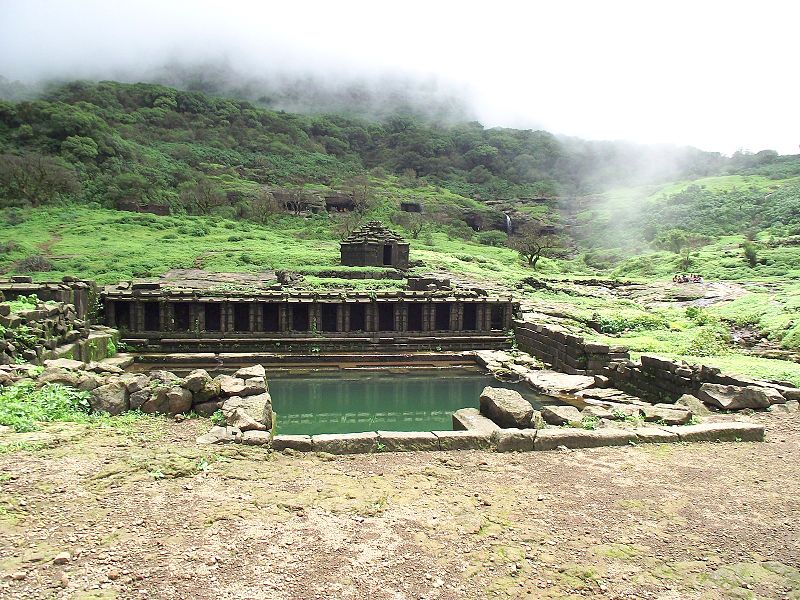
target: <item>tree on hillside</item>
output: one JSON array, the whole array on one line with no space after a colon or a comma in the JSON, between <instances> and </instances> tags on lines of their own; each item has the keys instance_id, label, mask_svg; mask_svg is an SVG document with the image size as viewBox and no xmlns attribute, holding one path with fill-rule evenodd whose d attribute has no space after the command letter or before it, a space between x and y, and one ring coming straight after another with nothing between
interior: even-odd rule
<instances>
[{"instance_id":1,"label":"tree on hillside","mask_svg":"<svg viewBox=\"0 0 800 600\"><path fill-rule=\"evenodd\" d=\"M11 154L0 154L0 196L2 200L2 205L13 205L20 202L26 202L35 207L53 200L62 194L72 193L80 188L73 172L56 159L36 153L29 153L19 155Z\"/></svg>"},{"instance_id":2,"label":"tree on hillside","mask_svg":"<svg viewBox=\"0 0 800 600\"><path fill-rule=\"evenodd\" d=\"M394 214L391 221L402 226L410 232L412 239L418 239L420 235L427 225L428 223L420 213L405 212L401 211Z\"/></svg>"},{"instance_id":3,"label":"tree on hillside","mask_svg":"<svg viewBox=\"0 0 800 600\"><path fill-rule=\"evenodd\" d=\"M367 211L372 204L374 197L371 188L368 175L359 175L350 178L345 184L345 188L352 195L355 212L362 214Z\"/></svg>"},{"instance_id":4,"label":"tree on hillside","mask_svg":"<svg viewBox=\"0 0 800 600\"><path fill-rule=\"evenodd\" d=\"M564 240L556 234L544 231L539 223L530 223L521 227L519 231L508 240L508 246L516 251L527 261L528 265L535 269L540 257L553 257L561 254L566 248Z\"/></svg>"},{"instance_id":5,"label":"tree on hillside","mask_svg":"<svg viewBox=\"0 0 800 600\"><path fill-rule=\"evenodd\" d=\"M190 213L202 215L210 214L213 209L223 205L227 199L225 195L208 177L203 177L197 181L182 186L180 193L180 197L181 203Z\"/></svg>"}]
</instances>

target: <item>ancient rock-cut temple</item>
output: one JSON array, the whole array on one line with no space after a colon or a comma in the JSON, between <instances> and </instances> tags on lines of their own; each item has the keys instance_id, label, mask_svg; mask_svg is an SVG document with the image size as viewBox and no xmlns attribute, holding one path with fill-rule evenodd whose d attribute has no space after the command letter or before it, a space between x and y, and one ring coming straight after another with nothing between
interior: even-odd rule
<instances>
[{"instance_id":1,"label":"ancient rock-cut temple","mask_svg":"<svg viewBox=\"0 0 800 600\"><path fill-rule=\"evenodd\" d=\"M481 295L467 291L420 292L416 291L321 293L317 292L254 290L247 294L215 292L193 289L163 289L156 285L121 289L108 285L103 293L106 323L119 329L123 339L129 345L144 349L175 352L198 351L255 351L292 352L322 350L412 350L498 348L507 345L506 333L512 325L514 305L510 297Z\"/></svg>"},{"instance_id":2,"label":"ancient rock-cut temple","mask_svg":"<svg viewBox=\"0 0 800 600\"><path fill-rule=\"evenodd\" d=\"M391 267L399 269L407 269L409 265L409 244L401 237L377 221L372 221L355 231L341 242L340 248L342 265L351 266L362 266Z\"/></svg>"}]
</instances>

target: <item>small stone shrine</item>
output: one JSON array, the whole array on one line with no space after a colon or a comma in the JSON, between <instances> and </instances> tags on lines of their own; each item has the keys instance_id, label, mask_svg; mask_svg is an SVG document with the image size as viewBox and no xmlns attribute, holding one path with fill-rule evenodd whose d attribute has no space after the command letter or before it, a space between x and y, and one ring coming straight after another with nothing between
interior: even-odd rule
<instances>
[{"instance_id":1,"label":"small stone shrine","mask_svg":"<svg viewBox=\"0 0 800 600\"><path fill-rule=\"evenodd\" d=\"M403 270L409 267L409 244L397 234L387 228L377 221L372 221L355 231L341 242L341 264L348 266L362 266L391 267Z\"/></svg>"}]
</instances>

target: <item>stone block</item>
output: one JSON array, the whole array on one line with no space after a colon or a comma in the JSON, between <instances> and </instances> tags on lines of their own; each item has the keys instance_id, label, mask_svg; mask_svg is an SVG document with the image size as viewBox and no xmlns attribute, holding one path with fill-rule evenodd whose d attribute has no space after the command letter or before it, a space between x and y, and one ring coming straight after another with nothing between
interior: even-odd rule
<instances>
[{"instance_id":1,"label":"stone block","mask_svg":"<svg viewBox=\"0 0 800 600\"><path fill-rule=\"evenodd\" d=\"M328 434L312 435L312 449L316 452L324 452L332 454L354 454L375 452L377 450L378 436L377 432L365 432L363 433Z\"/></svg>"},{"instance_id":2,"label":"stone block","mask_svg":"<svg viewBox=\"0 0 800 600\"><path fill-rule=\"evenodd\" d=\"M492 442L498 452L526 451L530 451L534 450L534 443L539 430L533 429L526 429L508 428L496 430L492 435Z\"/></svg>"},{"instance_id":3,"label":"stone block","mask_svg":"<svg viewBox=\"0 0 800 600\"><path fill-rule=\"evenodd\" d=\"M486 386L480 396L480 412L502 427L512 427L525 428L530 426L534 410L531 404L517 391L503 388L497 388Z\"/></svg>"},{"instance_id":4,"label":"stone block","mask_svg":"<svg viewBox=\"0 0 800 600\"><path fill-rule=\"evenodd\" d=\"M245 445L264 446L268 446L271 441L271 434L269 431L250 430L242 432L241 443Z\"/></svg>"},{"instance_id":5,"label":"stone block","mask_svg":"<svg viewBox=\"0 0 800 600\"><path fill-rule=\"evenodd\" d=\"M573 428L565 429L546 429L538 431L534 444L534 450L552 450L562 446L572 449L627 445L636 441L636 434L631 430L608 428L593 430L588 430Z\"/></svg>"},{"instance_id":6,"label":"stone block","mask_svg":"<svg viewBox=\"0 0 800 600\"><path fill-rule=\"evenodd\" d=\"M717 422L715 423L705 423L696 425L674 426L663 427L668 431L676 433L682 442L715 441L764 441L764 425L742 422Z\"/></svg>"},{"instance_id":7,"label":"stone block","mask_svg":"<svg viewBox=\"0 0 800 600\"><path fill-rule=\"evenodd\" d=\"M272 438L272 448L277 451L280 451L290 449L298 451L307 452L312 450L312 437L308 435L277 435Z\"/></svg>"},{"instance_id":8,"label":"stone block","mask_svg":"<svg viewBox=\"0 0 800 600\"><path fill-rule=\"evenodd\" d=\"M437 437L439 445L439 449L443 451L456 450L487 450L492 448L492 434L474 430L467 430L465 431L437 431L431 432Z\"/></svg>"},{"instance_id":9,"label":"stone block","mask_svg":"<svg viewBox=\"0 0 800 600\"><path fill-rule=\"evenodd\" d=\"M692 413L688 410L683 410L653 406L642 406L640 409L644 416L644 420L648 422L661 422L670 425L685 425L691 419Z\"/></svg>"},{"instance_id":10,"label":"stone block","mask_svg":"<svg viewBox=\"0 0 800 600\"><path fill-rule=\"evenodd\" d=\"M640 427L633 430L636 435L636 441L639 443L667 443L681 441L677 433L658 427Z\"/></svg>"},{"instance_id":11,"label":"stone block","mask_svg":"<svg viewBox=\"0 0 800 600\"><path fill-rule=\"evenodd\" d=\"M490 419L480 414L480 410L473 408L464 408L453 413L453 429L457 431L461 430L474 431L482 434L489 435L500 427Z\"/></svg>"},{"instance_id":12,"label":"stone block","mask_svg":"<svg viewBox=\"0 0 800 600\"><path fill-rule=\"evenodd\" d=\"M382 451L398 452L405 451L424 451L439 450L439 445L438 439L432 432L407 432L385 431L378 431L378 448Z\"/></svg>"}]
</instances>

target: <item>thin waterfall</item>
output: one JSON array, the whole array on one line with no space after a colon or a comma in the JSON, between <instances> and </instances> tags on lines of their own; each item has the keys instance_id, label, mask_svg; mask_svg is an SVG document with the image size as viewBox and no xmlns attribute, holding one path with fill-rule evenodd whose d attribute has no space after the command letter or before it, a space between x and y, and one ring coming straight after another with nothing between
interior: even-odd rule
<instances>
[{"instance_id":1,"label":"thin waterfall","mask_svg":"<svg viewBox=\"0 0 800 600\"><path fill-rule=\"evenodd\" d=\"M511 218L508 213L504 212L506 233L509 235L513 234L512 233L512 222Z\"/></svg>"}]
</instances>

